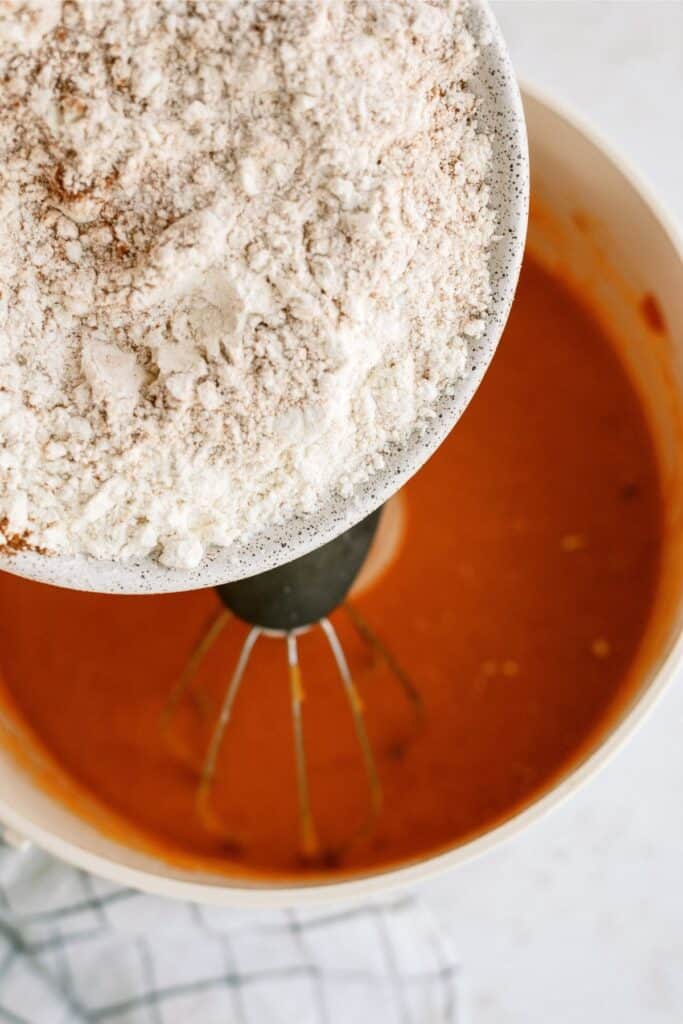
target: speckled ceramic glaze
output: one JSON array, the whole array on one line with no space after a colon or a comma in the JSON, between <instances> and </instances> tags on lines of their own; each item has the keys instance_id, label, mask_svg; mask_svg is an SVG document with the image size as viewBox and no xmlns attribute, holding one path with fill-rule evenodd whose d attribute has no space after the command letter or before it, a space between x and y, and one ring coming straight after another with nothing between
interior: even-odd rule
<instances>
[{"instance_id":1,"label":"speckled ceramic glaze","mask_svg":"<svg viewBox=\"0 0 683 1024\"><path fill-rule=\"evenodd\" d=\"M480 73L471 86L480 99L479 124L492 140L493 158L490 179L492 201L498 214L499 240L492 251L491 270L494 297L487 331L470 351L469 372L449 396L442 399L432 426L403 447L390 453L384 469L347 499L333 499L315 514L295 518L246 542L212 550L196 570L168 570L152 559L125 563L96 560L81 556L47 556L29 552L0 556L0 568L35 580L74 589L124 593L155 593L188 590L211 586L252 575L301 556L349 528L388 499L424 464L452 429L473 396L495 352L511 306L522 259L527 224L529 179L526 131L519 90L501 33L484 0L470 0L468 16L475 37L482 39Z\"/></svg>"}]
</instances>

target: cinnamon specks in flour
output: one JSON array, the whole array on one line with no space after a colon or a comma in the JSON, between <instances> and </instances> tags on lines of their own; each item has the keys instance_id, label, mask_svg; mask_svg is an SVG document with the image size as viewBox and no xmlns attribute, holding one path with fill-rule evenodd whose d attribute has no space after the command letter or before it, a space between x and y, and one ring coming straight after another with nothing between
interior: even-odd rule
<instances>
[{"instance_id":1,"label":"cinnamon specks in flour","mask_svg":"<svg viewBox=\"0 0 683 1024\"><path fill-rule=\"evenodd\" d=\"M478 60L475 42L463 27L459 0L80 0L0 0L0 518L5 532L45 549L122 560L154 553L168 566L194 566L210 544L228 545L276 522L314 509L334 492L349 493L382 465L383 455L427 421L440 394L464 373L468 339L478 337L489 300L487 258L495 223L486 192L489 140L477 132L475 101L466 88Z\"/></svg>"}]
</instances>

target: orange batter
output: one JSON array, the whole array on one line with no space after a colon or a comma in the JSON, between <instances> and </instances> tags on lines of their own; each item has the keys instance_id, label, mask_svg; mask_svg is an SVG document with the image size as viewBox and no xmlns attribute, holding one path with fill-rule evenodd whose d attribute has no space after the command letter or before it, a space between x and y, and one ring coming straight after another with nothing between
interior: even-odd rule
<instances>
[{"instance_id":1,"label":"orange batter","mask_svg":"<svg viewBox=\"0 0 683 1024\"><path fill-rule=\"evenodd\" d=\"M360 688L385 795L378 831L354 845L331 870L397 862L456 842L508 816L548 784L588 747L629 692L627 677L653 605L662 545L662 506L654 450L638 399L609 342L566 290L528 261L504 341L482 387L448 441L405 490L407 524L403 544L389 568L355 603L420 691L425 711L421 727L395 678L365 647L342 610L334 618ZM214 806L233 831L235 843L203 831L195 812L196 773L168 750L158 729L161 709L194 644L219 606L212 591L153 598L108 597L60 591L4 575L0 576L0 646L2 666L12 699L58 761L90 791L146 832L169 859L178 850L204 861L288 875L299 870L295 775L284 645L266 638L257 645L220 758ZM346 840L366 813L367 788L350 718L329 651L319 635L308 634L299 643L305 686L305 729L315 817L323 842L332 847ZM205 721L191 700L182 705L173 734L199 763L245 629L233 622L206 661L200 680L210 704Z\"/></svg>"}]
</instances>

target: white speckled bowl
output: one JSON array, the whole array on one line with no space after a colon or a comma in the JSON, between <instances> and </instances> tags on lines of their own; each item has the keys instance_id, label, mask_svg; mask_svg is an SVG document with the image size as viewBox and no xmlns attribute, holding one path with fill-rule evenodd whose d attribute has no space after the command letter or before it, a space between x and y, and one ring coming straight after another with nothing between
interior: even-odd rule
<instances>
[{"instance_id":1,"label":"white speckled bowl","mask_svg":"<svg viewBox=\"0 0 683 1024\"><path fill-rule=\"evenodd\" d=\"M473 346L468 374L450 398L442 400L434 424L425 435L390 455L385 469L348 499L335 498L314 515L296 518L277 528L263 532L248 543L213 549L196 570L169 570L151 558L123 564L84 557L51 557L29 552L0 556L0 569L43 582L74 589L127 594L173 592L208 587L255 574L291 560L327 542L374 510L396 492L426 461L451 430L473 396L493 356L508 315L517 282L525 240L528 205L528 166L526 130L518 88L500 31L484 0L470 0L470 21L477 38L486 33L492 41L482 48L481 72L473 86L481 101L479 121L493 142L492 192L499 217L499 240L494 249L491 263L494 298L487 333Z\"/></svg>"}]
</instances>

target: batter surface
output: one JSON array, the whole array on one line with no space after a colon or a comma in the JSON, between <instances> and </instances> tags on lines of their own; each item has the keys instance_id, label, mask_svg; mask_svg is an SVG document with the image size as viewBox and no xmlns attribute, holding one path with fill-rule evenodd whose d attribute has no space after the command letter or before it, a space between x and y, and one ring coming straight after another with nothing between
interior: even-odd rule
<instances>
[{"instance_id":1,"label":"batter surface","mask_svg":"<svg viewBox=\"0 0 683 1024\"><path fill-rule=\"evenodd\" d=\"M587 750L635 685L629 673L653 607L662 545L662 506L654 449L639 401L607 337L565 288L528 260L505 337L482 387L450 438L404 491L406 525L399 551L383 575L354 601L357 609L380 636L421 694L425 719L420 725L393 674L366 648L343 609L334 618L360 691L385 793L378 831L349 848L330 869L368 867L422 855L485 829L525 804ZM220 758L213 805L239 838L237 846L203 829L195 813L196 774L163 740L159 727L160 711L193 646L219 608L213 592L157 597L109 597L60 591L4 575L0 577L0 646L2 667L12 700L60 764L100 800L146 832L167 858L188 853L208 863L285 875L299 872L295 772L284 644L269 639L257 645ZM305 730L315 818L324 844L333 847L346 841L367 810L366 783L348 711L329 651L317 632L299 642L305 689ZM205 718L190 700L181 707L174 726L175 744L199 764L245 629L233 621L210 655L199 677L209 705Z\"/></svg>"}]
</instances>

